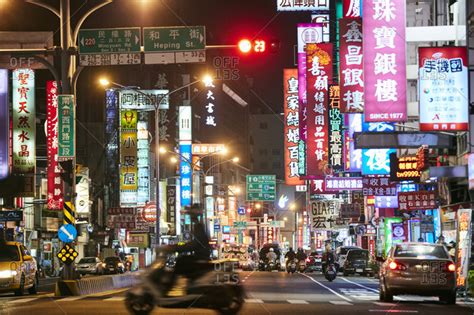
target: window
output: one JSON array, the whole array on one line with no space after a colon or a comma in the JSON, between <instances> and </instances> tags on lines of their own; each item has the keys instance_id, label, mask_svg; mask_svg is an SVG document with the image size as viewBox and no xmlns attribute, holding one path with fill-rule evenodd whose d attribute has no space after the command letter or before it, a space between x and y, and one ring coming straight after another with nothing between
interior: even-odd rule
<instances>
[{"instance_id":1,"label":"window","mask_svg":"<svg viewBox=\"0 0 474 315\"><path fill-rule=\"evenodd\" d=\"M4 262L19 261L19 251L16 245L6 245L0 247L0 262Z\"/></svg>"},{"instance_id":2,"label":"window","mask_svg":"<svg viewBox=\"0 0 474 315\"><path fill-rule=\"evenodd\" d=\"M429 259L440 259L438 258L444 259L449 258L447 253L443 246L429 245L408 245L402 244L396 246L393 256L399 258L406 258Z\"/></svg>"}]
</instances>

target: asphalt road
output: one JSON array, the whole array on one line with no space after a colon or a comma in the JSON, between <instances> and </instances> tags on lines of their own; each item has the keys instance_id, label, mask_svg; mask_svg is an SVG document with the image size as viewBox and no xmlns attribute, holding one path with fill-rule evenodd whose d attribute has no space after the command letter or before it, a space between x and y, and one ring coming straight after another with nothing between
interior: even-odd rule
<instances>
[{"instance_id":1,"label":"asphalt road","mask_svg":"<svg viewBox=\"0 0 474 315\"><path fill-rule=\"evenodd\" d=\"M291 275L281 272L241 272L241 278L247 294L246 301L241 313L250 315L263 314L323 314L327 315L338 314L390 314L394 313L435 315L440 314L474 314L474 302L458 299L457 305L448 305L438 302L437 298L411 296L404 296L396 297L394 303L382 303L378 301L378 285L377 280L360 277L338 277L334 282L330 283L319 274L297 274ZM11 295L0 295L0 314L17 314L21 315L34 314L58 315L71 314L115 314L128 314L123 303L124 297L124 290L79 297L53 297L52 293L42 292L36 296L15 297ZM215 314L215 312L202 309L157 309L152 314Z\"/></svg>"}]
</instances>

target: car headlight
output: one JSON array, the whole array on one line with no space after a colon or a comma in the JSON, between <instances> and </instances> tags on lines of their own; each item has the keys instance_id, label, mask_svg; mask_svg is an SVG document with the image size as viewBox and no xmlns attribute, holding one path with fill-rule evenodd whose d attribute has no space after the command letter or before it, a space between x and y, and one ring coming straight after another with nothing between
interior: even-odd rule
<instances>
[{"instance_id":1,"label":"car headlight","mask_svg":"<svg viewBox=\"0 0 474 315\"><path fill-rule=\"evenodd\" d=\"M4 278L2 279L13 277L17 275L17 271L15 270L3 270L1 271L0 272L0 278Z\"/></svg>"},{"instance_id":2,"label":"car headlight","mask_svg":"<svg viewBox=\"0 0 474 315\"><path fill-rule=\"evenodd\" d=\"M124 267L123 263L118 263L118 267L124 268L122 267Z\"/></svg>"}]
</instances>

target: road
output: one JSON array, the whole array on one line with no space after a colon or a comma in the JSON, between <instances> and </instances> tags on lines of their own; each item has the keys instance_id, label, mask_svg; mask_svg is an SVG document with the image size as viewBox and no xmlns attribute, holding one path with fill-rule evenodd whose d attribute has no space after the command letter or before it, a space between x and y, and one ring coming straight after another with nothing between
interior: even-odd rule
<instances>
[{"instance_id":1,"label":"road","mask_svg":"<svg viewBox=\"0 0 474 315\"><path fill-rule=\"evenodd\" d=\"M394 303L382 303L378 301L378 285L377 280L360 277L338 277L334 282L330 283L319 274L297 274L291 275L281 272L241 272L241 279L246 289L247 295L246 302L240 314L250 315L263 314L339 314L389 314L393 313L434 315L441 314L474 314L474 302L458 299L457 305L449 306L438 302L438 298L410 296L396 297ZM73 297L53 297L51 292L41 292L36 296L28 296L18 297L4 295L0 296L0 314L45 314L49 315L80 314L128 314L124 306L124 290L87 296ZM155 309L154 314L216 314L212 311L200 309Z\"/></svg>"}]
</instances>

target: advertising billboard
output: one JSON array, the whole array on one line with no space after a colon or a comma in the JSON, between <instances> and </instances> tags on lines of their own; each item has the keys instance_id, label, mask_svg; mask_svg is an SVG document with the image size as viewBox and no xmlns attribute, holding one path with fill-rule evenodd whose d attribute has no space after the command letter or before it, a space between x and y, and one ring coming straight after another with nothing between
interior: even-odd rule
<instances>
[{"instance_id":1,"label":"advertising billboard","mask_svg":"<svg viewBox=\"0 0 474 315\"><path fill-rule=\"evenodd\" d=\"M318 11L325 10L325 11L329 10L330 0L305 1L297 0L276 0L277 6L277 11Z\"/></svg>"},{"instance_id":2,"label":"advertising billboard","mask_svg":"<svg viewBox=\"0 0 474 315\"><path fill-rule=\"evenodd\" d=\"M137 155L138 151L137 140L137 127L138 119L136 110L122 110L120 113L120 202L121 206L129 206L137 204L138 174Z\"/></svg>"},{"instance_id":3,"label":"advertising billboard","mask_svg":"<svg viewBox=\"0 0 474 315\"><path fill-rule=\"evenodd\" d=\"M9 170L9 141L10 137L9 130L10 125L9 108L9 104L8 93L9 85L8 70L4 69L0 69L0 135L0 180L4 179L8 176Z\"/></svg>"},{"instance_id":4,"label":"advertising billboard","mask_svg":"<svg viewBox=\"0 0 474 315\"><path fill-rule=\"evenodd\" d=\"M330 167L333 173L339 173L344 171L344 161L343 157L344 143L343 128L344 124L343 115L341 112L340 99L340 88L336 85L331 85L329 88L329 112L328 116L329 122L328 145L328 158Z\"/></svg>"},{"instance_id":5,"label":"advertising billboard","mask_svg":"<svg viewBox=\"0 0 474 315\"><path fill-rule=\"evenodd\" d=\"M407 120L406 92L406 38L405 34L406 24L406 0L392 0L388 1L372 0L363 0L363 31L364 69L365 107L364 112L366 121L371 122L385 121L390 122L403 122Z\"/></svg>"},{"instance_id":6,"label":"advertising billboard","mask_svg":"<svg viewBox=\"0 0 474 315\"><path fill-rule=\"evenodd\" d=\"M419 96L420 130L425 131L469 131L469 113L468 60L466 47L419 47Z\"/></svg>"},{"instance_id":7,"label":"advertising billboard","mask_svg":"<svg viewBox=\"0 0 474 315\"><path fill-rule=\"evenodd\" d=\"M192 181L192 172L193 174L192 165L188 162L192 160L192 146L190 142L180 142L179 146L180 148L180 162L179 166L180 180L180 185L181 189L180 200L181 207L191 206Z\"/></svg>"}]
</instances>

